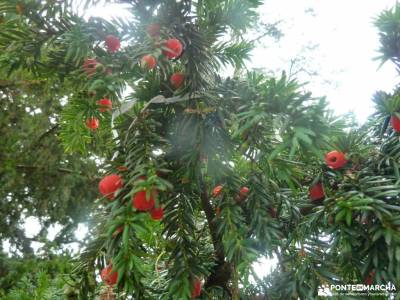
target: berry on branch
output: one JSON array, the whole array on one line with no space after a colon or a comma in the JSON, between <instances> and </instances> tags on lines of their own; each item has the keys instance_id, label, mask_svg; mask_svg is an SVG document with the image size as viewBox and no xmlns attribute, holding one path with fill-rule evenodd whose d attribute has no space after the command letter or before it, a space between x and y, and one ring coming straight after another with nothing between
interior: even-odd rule
<instances>
[{"instance_id":1,"label":"berry on branch","mask_svg":"<svg viewBox=\"0 0 400 300\"><path fill-rule=\"evenodd\" d=\"M312 200L310 201L315 201L323 199L325 196L323 186L321 182L318 182L313 185L309 187L309 198Z\"/></svg>"},{"instance_id":2,"label":"berry on branch","mask_svg":"<svg viewBox=\"0 0 400 300\"><path fill-rule=\"evenodd\" d=\"M92 130L96 130L99 126L99 120L97 118L93 117L86 119L86 127Z\"/></svg>"},{"instance_id":3,"label":"berry on branch","mask_svg":"<svg viewBox=\"0 0 400 300\"><path fill-rule=\"evenodd\" d=\"M153 220L159 220L163 218L164 214L163 208L161 207L157 208L154 208L150 211L151 217Z\"/></svg>"},{"instance_id":4,"label":"berry on branch","mask_svg":"<svg viewBox=\"0 0 400 300\"><path fill-rule=\"evenodd\" d=\"M243 187L241 188L239 193L241 197L247 197L247 196L249 192L250 191L248 187L244 186L246 187Z\"/></svg>"},{"instance_id":5,"label":"berry on branch","mask_svg":"<svg viewBox=\"0 0 400 300\"><path fill-rule=\"evenodd\" d=\"M147 198L147 192L144 190L138 192L133 196L132 201L132 205L139 211L150 211L154 208L155 202L155 198L157 194L158 193L154 190L151 191L149 196Z\"/></svg>"},{"instance_id":6,"label":"berry on branch","mask_svg":"<svg viewBox=\"0 0 400 300\"><path fill-rule=\"evenodd\" d=\"M195 279L195 280L192 287L192 298L196 298L200 296L202 288L202 283L200 279Z\"/></svg>"},{"instance_id":7,"label":"berry on branch","mask_svg":"<svg viewBox=\"0 0 400 300\"><path fill-rule=\"evenodd\" d=\"M175 58L181 55L182 51L183 51L183 47L181 43L178 39L168 39L163 45L165 49L162 52L166 57L170 59Z\"/></svg>"},{"instance_id":8,"label":"berry on branch","mask_svg":"<svg viewBox=\"0 0 400 300\"><path fill-rule=\"evenodd\" d=\"M268 212L272 218L275 218L273 219L277 218L277 212L275 208L270 208L269 207Z\"/></svg>"},{"instance_id":9,"label":"berry on branch","mask_svg":"<svg viewBox=\"0 0 400 300\"><path fill-rule=\"evenodd\" d=\"M112 109L112 102L111 100L107 98L104 98L97 101L97 103L99 107L99 111L102 112L106 112Z\"/></svg>"},{"instance_id":10,"label":"berry on branch","mask_svg":"<svg viewBox=\"0 0 400 300\"><path fill-rule=\"evenodd\" d=\"M365 279L364 282L364 284L368 285L372 285L374 281L375 273L375 271L371 271Z\"/></svg>"},{"instance_id":11,"label":"berry on branch","mask_svg":"<svg viewBox=\"0 0 400 300\"><path fill-rule=\"evenodd\" d=\"M178 89L183 85L185 78L184 74L178 72L173 74L172 75L170 78L170 82L172 86L176 89Z\"/></svg>"},{"instance_id":12,"label":"berry on branch","mask_svg":"<svg viewBox=\"0 0 400 300\"><path fill-rule=\"evenodd\" d=\"M123 232L124 228L125 227L121 226L119 227L113 232L112 236L114 237Z\"/></svg>"},{"instance_id":13,"label":"berry on branch","mask_svg":"<svg viewBox=\"0 0 400 300\"><path fill-rule=\"evenodd\" d=\"M247 197L249 192L249 188L247 187L242 187L239 192L239 195L236 196L235 199L238 204L242 203Z\"/></svg>"},{"instance_id":14,"label":"berry on branch","mask_svg":"<svg viewBox=\"0 0 400 300\"><path fill-rule=\"evenodd\" d=\"M214 198L219 196L221 194L222 190L223 187L220 185L216 186L213 190L212 195L213 198L214 196Z\"/></svg>"},{"instance_id":15,"label":"berry on branch","mask_svg":"<svg viewBox=\"0 0 400 300\"><path fill-rule=\"evenodd\" d=\"M116 191L122 188L123 184L122 178L118 175L116 174L113 174L106 176L99 182L99 186L98 187L101 194L111 200L114 199Z\"/></svg>"},{"instance_id":16,"label":"berry on branch","mask_svg":"<svg viewBox=\"0 0 400 300\"><path fill-rule=\"evenodd\" d=\"M118 279L118 272L111 269L113 268L112 264L109 264L107 267L102 270L100 275L103 282L109 286L112 286L116 284Z\"/></svg>"},{"instance_id":17,"label":"berry on branch","mask_svg":"<svg viewBox=\"0 0 400 300\"><path fill-rule=\"evenodd\" d=\"M220 207L216 207L215 212L216 216L219 216L221 212L221 208Z\"/></svg>"},{"instance_id":18,"label":"berry on branch","mask_svg":"<svg viewBox=\"0 0 400 300\"><path fill-rule=\"evenodd\" d=\"M83 64L82 67L87 76L91 76L95 74L98 66L99 65L101 64L95 59L86 59Z\"/></svg>"},{"instance_id":19,"label":"berry on branch","mask_svg":"<svg viewBox=\"0 0 400 300\"><path fill-rule=\"evenodd\" d=\"M141 66L149 70L154 69L156 67L157 63L156 59L151 55L145 55L141 60Z\"/></svg>"},{"instance_id":20,"label":"berry on branch","mask_svg":"<svg viewBox=\"0 0 400 300\"><path fill-rule=\"evenodd\" d=\"M108 35L105 40L105 43L107 48L109 52L113 53L118 51L120 47L120 41L116 36L112 35Z\"/></svg>"},{"instance_id":21,"label":"berry on branch","mask_svg":"<svg viewBox=\"0 0 400 300\"><path fill-rule=\"evenodd\" d=\"M325 155L325 159L327 166L333 169L339 169L346 165L347 163L347 161L345 157L345 154L342 152L334 150L330 152Z\"/></svg>"},{"instance_id":22,"label":"berry on branch","mask_svg":"<svg viewBox=\"0 0 400 300\"><path fill-rule=\"evenodd\" d=\"M400 120L396 115L392 115L391 118L391 124L395 132L400 132Z\"/></svg>"}]
</instances>

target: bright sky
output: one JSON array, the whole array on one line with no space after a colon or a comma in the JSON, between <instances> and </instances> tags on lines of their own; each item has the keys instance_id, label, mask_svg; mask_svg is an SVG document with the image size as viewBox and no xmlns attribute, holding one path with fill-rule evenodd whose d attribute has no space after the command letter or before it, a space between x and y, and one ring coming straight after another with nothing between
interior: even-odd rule
<instances>
[{"instance_id":1,"label":"bright sky","mask_svg":"<svg viewBox=\"0 0 400 300\"><path fill-rule=\"evenodd\" d=\"M264 47L257 47L249 67L263 67L267 69L276 71L289 70L291 59L301 56L305 57L307 70L319 72L317 76L311 77L305 73L299 74L300 81L310 81L308 89L318 96L326 95L333 109L338 113L354 112L360 121L365 119L373 110L371 97L376 90L392 91L398 80L394 65L387 63L378 71L379 62L372 59L378 56L379 38L376 30L372 23L374 18L383 10L395 6L396 0L265 0L262 16L263 21L267 22L284 21L279 25L285 36L277 44L266 38ZM307 50L307 47L317 45L314 50Z\"/></svg>"},{"instance_id":2,"label":"bright sky","mask_svg":"<svg viewBox=\"0 0 400 300\"><path fill-rule=\"evenodd\" d=\"M398 80L394 65L388 63L378 70L379 62L372 60L378 55L376 51L379 46L378 35L372 23L374 17L383 10L394 6L397 0L266 0L262 10L262 19L266 24L281 20L279 27L284 32L284 37L277 43L269 38L265 38L262 44L254 50L252 59L249 63L248 67L264 68L279 73L284 70L288 72L291 60L300 57L304 57L303 65L309 71L318 72L318 76L311 76L304 72L297 75L301 82L310 81L308 89L318 96L326 95L332 108L339 114L353 111L361 122L373 111L371 97L376 90L392 91ZM90 15L99 16L116 15L120 16L123 12L115 7L90 9ZM39 230L39 222L29 217L25 225L28 236L34 236ZM275 264L275 260L271 261L263 259L255 267L260 276L269 272L269 267ZM86 226L80 226L76 234L79 239L83 238L87 231ZM52 238L60 228L56 226L48 233ZM316 46L312 51L307 48ZM37 250L41 245L34 245ZM6 241L5 248L10 246Z\"/></svg>"}]
</instances>

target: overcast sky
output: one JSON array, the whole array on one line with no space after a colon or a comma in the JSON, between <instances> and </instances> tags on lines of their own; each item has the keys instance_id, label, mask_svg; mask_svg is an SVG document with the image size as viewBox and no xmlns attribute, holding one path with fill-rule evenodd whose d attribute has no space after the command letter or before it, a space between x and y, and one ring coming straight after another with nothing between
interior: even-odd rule
<instances>
[{"instance_id":1,"label":"overcast sky","mask_svg":"<svg viewBox=\"0 0 400 300\"><path fill-rule=\"evenodd\" d=\"M305 73L299 74L300 81L310 81L309 89L318 96L326 95L332 107L339 113L354 112L360 121L366 118L373 110L371 97L376 90L392 91L398 80L394 65L389 62L378 70L379 62L372 59L378 56L379 38L377 31L372 23L375 17L384 9L391 8L395 5L396 0L265 0L262 12L262 19L266 22L282 21L279 26L285 36L276 44L270 39L266 39L263 44L254 51L253 60L249 63L249 67L262 67L279 72L283 70L288 71L291 59L304 56L309 71L316 71L319 75L311 77ZM309 46L314 50L308 50Z\"/></svg>"}]
</instances>

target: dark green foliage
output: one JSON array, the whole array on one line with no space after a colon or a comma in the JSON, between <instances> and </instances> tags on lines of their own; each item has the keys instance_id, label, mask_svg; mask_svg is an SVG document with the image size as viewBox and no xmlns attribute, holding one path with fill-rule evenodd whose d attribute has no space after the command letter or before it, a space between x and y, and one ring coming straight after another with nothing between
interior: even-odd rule
<instances>
[{"instance_id":1,"label":"dark green foliage","mask_svg":"<svg viewBox=\"0 0 400 300\"><path fill-rule=\"evenodd\" d=\"M24 240L24 234L19 227L22 218L29 216L38 216L46 227L57 222L75 228L76 223L84 219L96 195L97 169L93 160L87 160L77 156L65 154L63 148L58 139L59 129L59 115L62 108L59 100L53 100L62 95L56 91L49 93L49 87L44 81L27 79L23 80L17 76L4 82L0 89L1 102L0 106L1 124L0 129L2 140L0 147L0 179L1 185L0 194L4 216L1 220L1 235L3 239L10 238L12 243L19 245L19 250L30 253L29 241ZM47 230L45 227L35 239L46 241ZM67 236L59 236L60 240L66 242L72 238Z\"/></svg>"},{"instance_id":2,"label":"dark green foliage","mask_svg":"<svg viewBox=\"0 0 400 300\"><path fill-rule=\"evenodd\" d=\"M75 292L67 287L67 276L60 275L71 271L70 257L61 255L42 258L24 258L8 257L1 251L0 262L0 295L1 299L10 300L47 299L45 300L65 299L66 292L72 293Z\"/></svg>"},{"instance_id":3,"label":"dark green foliage","mask_svg":"<svg viewBox=\"0 0 400 300\"><path fill-rule=\"evenodd\" d=\"M400 43L399 24L400 20L400 7L398 2L395 7L389 10L384 11L376 18L375 23L376 26L379 30L381 44L379 49L381 54L379 58L381 60L382 64L389 60L391 60L399 69L400 57L399 58Z\"/></svg>"}]
</instances>

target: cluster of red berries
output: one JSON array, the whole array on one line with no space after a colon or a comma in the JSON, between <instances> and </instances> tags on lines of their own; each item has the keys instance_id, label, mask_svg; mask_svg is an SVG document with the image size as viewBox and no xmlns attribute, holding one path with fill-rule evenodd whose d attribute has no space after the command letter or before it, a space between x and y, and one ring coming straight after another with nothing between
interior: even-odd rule
<instances>
[{"instance_id":1,"label":"cluster of red berries","mask_svg":"<svg viewBox=\"0 0 400 300\"><path fill-rule=\"evenodd\" d=\"M251 190L247 187L245 186L240 189L239 194L235 197L236 203L240 204L247 198L250 191ZM219 185L215 187L214 188L212 192L212 197L215 198L221 195L223 189L223 185ZM277 211L273 208L268 208L268 212L271 216L272 218L276 218L277 216ZM221 212L221 208L220 207L216 207L216 215L219 216Z\"/></svg>"},{"instance_id":2,"label":"cluster of red berries","mask_svg":"<svg viewBox=\"0 0 400 300\"><path fill-rule=\"evenodd\" d=\"M117 271L113 271L113 266L114 265L110 264L102 270L100 274L100 276L103 282L109 286L112 286L116 284L118 279L118 273Z\"/></svg>"},{"instance_id":3,"label":"cluster of red berries","mask_svg":"<svg viewBox=\"0 0 400 300\"><path fill-rule=\"evenodd\" d=\"M248 187L245 186L240 189L240 190L236 200L239 202L241 202L247 198L249 191L250 191ZM212 197L215 198L222 194L223 186L221 185L215 186L212 192Z\"/></svg>"},{"instance_id":4,"label":"cluster of red berries","mask_svg":"<svg viewBox=\"0 0 400 300\"><path fill-rule=\"evenodd\" d=\"M82 66L83 70L89 77L94 75L98 71L104 69L104 66L95 59L90 58L85 60ZM119 38L113 35L108 35L105 39L105 43L107 50L111 53L117 52L120 48L121 44ZM104 98L97 101L99 108L98 110L102 113L112 110L112 102L109 98ZM86 127L92 130L96 130L100 124L100 120L94 117L89 117L91 118L86 119ZM110 73L111 71L110 69L105 72Z\"/></svg>"},{"instance_id":5,"label":"cluster of red berries","mask_svg":"<svg viewBox=\"0 0 400 300\"><path fill-rule=\"evenodd\" d=\"M157 195L157 190L153 189L149 191L143 190L137 192L132 198L132 205L137 211L148 212L153 220L161 220L165 214L162 207L156 207L155 202ZM117 192L123 188L123 179L117 174L111 174L103 178L99 183L98 187L101 194L110 200L114 200ZM167 40L164 46L167 49L162 52L166 57L171 58L179 56L182 51L182 46L177 39ZM101 278L105 284L112 286L117 283L118 277L118 272L113 270L112 264L110 264L100 272ZM97 72L103 70L104 66L95 59L86 59L82 67L87 76L92 76ZM120 40L116 37L112 35L108 35L105 39L105 44L109 53L114 53L118 51L120 47ZM97 102L99 111L103 113L112 109L112 102L107 97ZM171 78L171 83L175 88L179 88L183 84L184 78L183 74L175 73ZM89 129L96 130L99 126L99 120L93 117L86 120L86 125ZM142 60L150 69L156 67L156 62L153 56L145 56ZM123 230L123 227L119 227L113 234L113 236L120 234ZM126 167L119 167L118 171L126 171ZM153 31L154 36L157 30L154 26ZM144 180L147 178L143 176L139 179ZM152 31L149 28L149 33Z\"/></svg>"},{"instance_id":6,"label":"cluster of red berries","mask_svg":"<svg viewBox=\"0 0 400 300\"><path fill-rule=\"evenodd\" d=\"M340 169L345 166L348 162L344 153L340 151L335 150L330 152L325 155L325 161L328 167L335 170ZM312 201L318 201L324 199L325 195L322 183L320 181L312 185L309 189L309 196ZM394 114L390 118L391 125L395 132L400 132L400 119Z\"/></svg>"},{"instance_id":7,"label":"cluster of red berries","mask_svg":"<svg viewBox=\"0 0 400 300\"><path fill-rule=\"evenodd\" d=\"M344 153L340 151L335 150L330 152L325 155L325 159L326 165L330 168L335 170L343 168L348 162ZM309 197L311 201L319 201L325 198L325 194L322 182L318 181L313 185L309 188Z\"/></svg>"},{"instance_id":8,"label":"cluster of red berries","mask_svg":"<svg viewBox=\"0 0 400 300\"><path fill-rule=\"evenodd\" d=\"M164 212L162 207L155 207L155 199L157 195L157 190L154 189L150 191L142 190L136 193L132 198L132 206L138 211L146 212L150 212L150 215L153 220L160 220L164 217ZM100 193L111 201L115 199L116 194L123 186L123 181L121 177L117 174L108 175L101 179L98 186ZM101 277L104 283L110 286L114 285L117 281L118 277L118 273L112 270L112 263L105 268L101 272ZM123 231L123 227L119 227L113 234L114 237L119 234ZM126 170L126 167L119 167L118 170ZM142 176L141 175L140 179L145 181L146 177Z\"/></svg>"},{"instance_id":9,"label":"cluster of red berries","mask_svg":"<svg viewBox=\"0 0 400 300\"><path fill-rule=\"evenodd\" d=\"M162 54L169 59L177 58L182 54L183 46L181 42L177 39L173 38L165 41L162 45L163 49ZM104 71L104 66L95 59L89 58L84 61L82 67L87 76L92 77L97 71ZM114 53L120 49L121 43L119 38L113 35L108 35L105 39L105 45L109 53ZM174 89L178 89L183 86L185 79L185 75L180 72L174 72L170 78L170 84ZM148 70L154 69L157 65L156 58L152 55L149 54L142 57L141 61L141 65ZM147 26L147 33L153 38L157 40L160 36L161 25L157 24L151 24ZM98 101L100 106L99 111L101 112L105 112L112 109L112 103L109 99L105 98ZM86 119L86 127L92 130L96 130L100 124L99 120L94 117ZM107 69L105 73L111 73L111 69Z\"/></svg>"},{"instance_id":10,"label":"cluster of red berries","mask_svg":"<svg viewBox=\"0 0 400 300\"><path fill-rule=\"evenodd\" d=\"M169 59L173 59L178 57L182 54L183 48L183 47L181 43L178 39L167 39L162 45L164 49L162 50L162 54ZM156 58L152 55L150 54L146 54L148 55L143 56L141 60L141 65L145 68L149 70L153 69L157 66L157 62Z\"/></svg>"},{"instance_id":11,"label":"cluster of red berries","mask_svg":"<svg viewBox=\"0 0 400 300\"><path fill-rule=\"evenodd\" d=\"M182 54L183 50L183 46L181 42L176 38L172 38L167 40L162 43L156 43L162 46L162 54L169 59L177 58ZM142 57L141 62L141 66L146 69L150 70L154 69L157 65L157 61L155 57L151 54L147 54ZM185 78L185 74L178 72L171 74L170 83L174 89L179 89L183 85ZM160 37L161 31L161 26L158 24L149 24L146 30L149 36L154 39L158 41Z\"/></svg>"},{"instance_id":12,"label":"cluster of red berries","mask_svg":"<svg viewBox=\"0 0 400 300\"><path fill-rule=\"evenodd\" d=\"M245 186L241 188L238 195L237 195L235 199L238 204L242 203L247 197L250 191L251 190L247 187ZM215 198L221 195L223 189L223 185L219 185L215 187L214 188L212 192L212 197ZM216 215L219 215L220 213L220 207L217 207L216 210Z\"/></svg>"},{"instance_id":13,"label":"cluster of red berries","mask_svg":"<svg viewBox=\"0 0 400 300\"><path fill-rule=\"evenodd\" d=\"M112 108L112 102L111 100L107 98L104 98L97 101L97 103L99 112L104 113L111 110ZM96 130L99 126L100 125L100 121L96 118L95 117L91 117L87 119L86 120L86 127L92 130Z\"/></svg>"},{"instance_id":14,"label":"cluster of red berries","mask_svg":"<svg viewBox=\"0 0 400 300\"><path fill-rule=\"evenodd\" d=\"M149 212L153 220L159 220L163 218L164 212L162 207L155 207L155 199L157 196L157 190L154 189L149 191L143 190L136 193L132 198L132 206L138 211ZM122 179L119 175L115 174L110 175L106 176L99 182L99 190L102 195L106 197L110 200L113 200L117 191L123 187L123 183ZM146 177L142 176L141 175L140 179L145 181Z\"/></svg>"}]
</instances>

